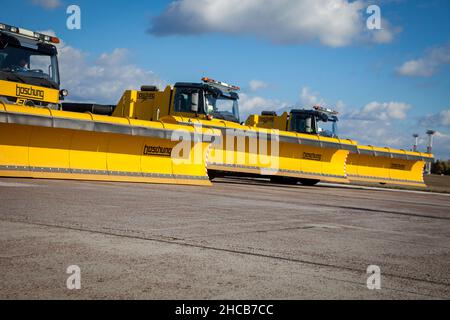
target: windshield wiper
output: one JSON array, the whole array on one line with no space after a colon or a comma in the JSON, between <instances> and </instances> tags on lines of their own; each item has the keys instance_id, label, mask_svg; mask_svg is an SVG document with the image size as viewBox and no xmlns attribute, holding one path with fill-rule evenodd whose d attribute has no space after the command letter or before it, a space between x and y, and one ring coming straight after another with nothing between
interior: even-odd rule
<instances>
[{"instance_id":1,"label":"windshield wiper","mask_svg":"<svg viewBox=\"0 0 450 320\"><path fill-rule=\"evenodd\" d=\"M227 112L222 113L217 111L212 113L215 118L238 123L239 121L232 113L228 112Z\"/></svg>"},{"instance_id":2,"label":"windshield wiper","mask_svg":"<svg viewBox=\"0 0 450 320\"><path fill-rule=\"evenodd\" d=\"M41 76L40 76L37 74L33 74L32 72L28 72L26 75L26 77L35 79L40 80L41 80L40 85L49 86L52 88L57 89L58 89L58 85L53 82L48 76L44 74Z\"/></svg>"},{"instance_id":3,"label":"windshield wiper","mask_svg":"<svg viewBox=\"0 0 450 320\"><path fill-rule=\"evenodd\" d=\"M5 78L8 80L15 81L19 81L23 83L26 83L26 80L23 78L15 74L7 74L9 75Z\"/></svg>"},{"instance_id":4,"label":"windshield wiper","mask_svg":"<svg viewBox=\"0 0 450 320\"><path fill-rule=\"evenodd\" d=\"M58 85L54 82L45 78L40 78L32 77L35 79L43 80L40 83L40 85L48 87L55 89L58 89Z\"/></svg>"}]
</instances>

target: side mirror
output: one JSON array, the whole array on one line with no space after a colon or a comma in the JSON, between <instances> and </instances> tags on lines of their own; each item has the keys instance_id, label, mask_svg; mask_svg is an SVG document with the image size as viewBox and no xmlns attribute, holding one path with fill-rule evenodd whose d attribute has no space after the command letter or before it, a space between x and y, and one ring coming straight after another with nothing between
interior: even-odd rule
<instances>
[{"instance_id":1,"label":"side mirror","mask_svg":"<svg viewBox=\"0 0 450 320\"><path fill-rule=\"evenodd\" d=\"M192 92L191 103L191 111L194 112L198 112L199 98L199 93L197 92L193 93Z\"/></svg>"}]
</instances>

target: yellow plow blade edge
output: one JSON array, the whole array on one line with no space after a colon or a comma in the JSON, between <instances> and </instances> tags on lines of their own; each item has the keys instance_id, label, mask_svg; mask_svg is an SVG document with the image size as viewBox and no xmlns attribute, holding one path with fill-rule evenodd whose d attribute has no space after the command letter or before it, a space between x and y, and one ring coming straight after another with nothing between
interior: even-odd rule
<instances>
[{"instance_id":1,"label":"yellow plow blade edge","mask_svg":"<svg viewBox=\"0 0 450 320\"><path fill-rule=\"evenodd\" d=\"M350 181L376 182L377 183L422 187L426 186L423 179L423 174L425 162L433 160L433 156L430 154L385 148L358 145L358 151L349 154L346 167L347 174Z\"/></svg>"},{"instance_id":2,"label":"yellow plow blade edge","mask_svg":"<svg viewBox=\"0 0 450 320\"><path fill-rule=\"evenodd\" d=\"M113 181L189 184L196 185L210 185L206 167L206 152L215 135L213 130L200 130L193 127L182 126L145 121L94 115L89 113L78 113L0 104L0 176L9 177L21 177ZM180 140L172 141L173 134L186 140L180 148Z\"/></svg>"}]
</instances>

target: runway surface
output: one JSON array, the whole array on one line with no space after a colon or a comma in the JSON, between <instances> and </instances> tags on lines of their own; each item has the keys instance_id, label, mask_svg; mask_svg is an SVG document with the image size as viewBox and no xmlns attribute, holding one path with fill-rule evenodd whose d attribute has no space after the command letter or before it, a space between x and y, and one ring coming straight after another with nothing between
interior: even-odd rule
<instances>
[{"instance_id":1,"label":"runway surface","mask_svg":"<svg viewBox=\"0 0 450 320\"><path fill-rule=\"evenodd\" d=\"M212 187L20 179L0 179L0 299L30 298L117 299L391 299L450 299L450 195L330 185L319 185L315 187L276 185L260 180L219 179ZM70 290L66 288L67 266L78 265L81 271L81 290ZM381 290L369 290L366 286L368 265L378 265L381 271Z\"/></svg>"}]
</instances>

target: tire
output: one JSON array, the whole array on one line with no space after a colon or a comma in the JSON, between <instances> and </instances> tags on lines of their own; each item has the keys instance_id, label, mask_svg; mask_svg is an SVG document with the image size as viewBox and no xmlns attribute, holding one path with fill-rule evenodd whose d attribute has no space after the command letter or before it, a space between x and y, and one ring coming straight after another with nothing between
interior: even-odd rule
<instances>
[{"instance_id":1,"label":"tire","mask_svg":"<svg viewBox=\"0 0 450 320\"><path fill-rule=\"evenodd\" d=\"M208 170L208 176L210 181L213 181L217 176L216 172Z\"/></svg>"},{"instance_id":2,"label":"tire","mask_svg":"<svg viewBox=\"0 0 450 320\"><path fill-rule=\"evenodd\" d=\"M320 182L320 180L312 179L299 179L299 181L302 185L309 186L313 186Z\"/></svg>"},{"instance_id":3,"label":"tire","mask_svg":"<svg viewBox=\"0 0 450 320\"><path fill-rule=\"evenodd\" d=\"M226 176L224 173L225 172L214 170L207 170L208 176L210 181L212 181L217 178L222 178Z\"/></svg>"},{"instance_id":4,"label":"tire","mask_svg":"<svg viewBox=\"0 0 450 320\"><path fill-rule=\"evenodd\" d=\"M273 183L291 185L295 185L297 184L299 180L296 178L288 177L274 176L270 178L270 181Z\"/></svg>"}]
</instances>

